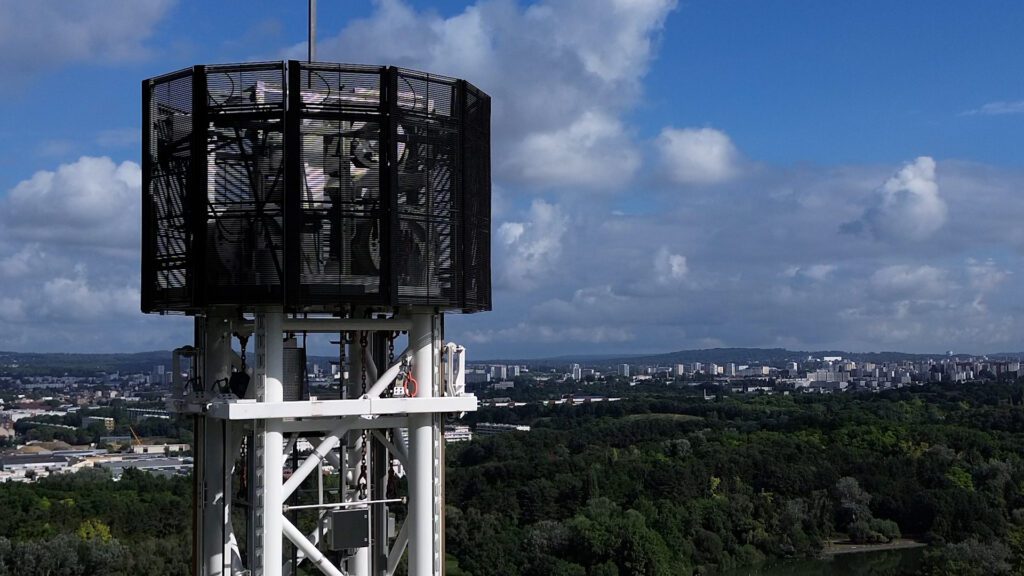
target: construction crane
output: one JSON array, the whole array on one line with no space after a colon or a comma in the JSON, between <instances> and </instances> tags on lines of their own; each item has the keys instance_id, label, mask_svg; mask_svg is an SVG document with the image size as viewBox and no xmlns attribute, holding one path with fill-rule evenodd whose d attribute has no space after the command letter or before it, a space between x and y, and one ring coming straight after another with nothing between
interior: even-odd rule
<instances>
[{"instance_id":1,"label":"construction crane","mask_svg":"<svg viewBox=\"0 0 1024 576\"><path fill-rule=\"evenodd\" d=\"M138 446L142 446L143 442L139 436L130 425L128 427L133 438L134 445Z\"/></svg>"}]
</instances>

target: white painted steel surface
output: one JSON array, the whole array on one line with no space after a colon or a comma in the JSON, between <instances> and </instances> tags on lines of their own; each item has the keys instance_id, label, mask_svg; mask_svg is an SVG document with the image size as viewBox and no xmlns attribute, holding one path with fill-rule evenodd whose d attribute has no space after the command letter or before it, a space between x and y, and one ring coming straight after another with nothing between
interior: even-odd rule
<instances>
[{"instance_id":1,"label":"white painted steel surface","mask_svg":"<svg viewBox=\"0 0 1024 576\"><path fill-rule=\"evenodd\" d=\"M409 488L410 498L408 522L410 523L409 536L409 576L434 576L433 563L434 548L433 507L433 430L431 413L409 413ZM433 331L433 315L420 313L413 316L413 327L409 334L410 348L413 352L413 375L418 382L416 400L421 402L433 396L435 367L435 349L436 337Z\"/></svg>"},{"instance_id":2,"label":"white painted steel surface","mask_svg":"<svg viewBox=\"0 0 1024 576\"><path fill-rule=\"evenodd\" d=\"M220 422L207 420L203 429L204 456L202 464L204 468L203 481L202 535L204 564L208 576L221 576L225 571L225 563L230 563L230 525L227 520L229 507L225 500L225 484L230 482L230 470L225 469L226 451L225 425ZM218 383L229 376L231 336L226 319L212 312L204 321L206 352L204 360L202 385L205 389L203 394L213 394Z\"/></svg>"},{"instance_id":3,"label":"white painted steel surface","mask_svg":"<svg viewBox=\"0 0 1024 576\"><path fill-rule=\"evenodd\" d=\"M368 416L425 413L454 413L476 410L478 403L475 396L426 398L422 396L411 398L376 398L345 400L320 400L281 402L252 402L248 401L216 402L209 404L208 413L209 417L233 420L351 416ZM421 382L420 392L425 385Z\"/></svg>"},{"instance_id":4,"label":"white painted steel surface","mask_svg":"<svg viewBox=\"0 0 1024 576\"><path fill-rule=\"evenodd\" d=\"M285 520L282 514L283 495L282 488L283 455L282 451L284 440L279 420L267 420L264 435L264 475L263 498L264 517L263 536L263 576L281 576L283 557L282 531ZM276 310L262 313L264 321L263 349L264 359L264 380L262 401L266 403L283 403L283 341L282 327L283 313Z\"/></svg>"}]
</instances>

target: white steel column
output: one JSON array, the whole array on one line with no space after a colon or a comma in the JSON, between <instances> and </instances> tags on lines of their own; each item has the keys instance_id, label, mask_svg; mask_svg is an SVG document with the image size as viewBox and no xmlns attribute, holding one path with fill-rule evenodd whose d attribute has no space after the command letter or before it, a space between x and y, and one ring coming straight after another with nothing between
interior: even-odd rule
<instances>
[{"instance_id":1,"label":"white steel column","mask_svg":"<svg viewBox=\"0 0 1024 576\"><path fill-rule=\"evenodd\" d=\"M270 419L265 422L263 468L263 528L262 532L263 556L263 576L281 576L283 561L283 514L282 507L283 437L281 421L276 419ZM261 313L263 324L263 357L264 377L262 402L283 402L283 337L282 333L283 313L278 309Z\"/></svg>"},{"instance_id":2,"label":"white steel column","mask_svg":"<svg viewBox=\"0 0 1024 576\"><path fill-rule=\"evenodd\" d=\"M434 576L433 473L433 419L431 413L409 415L409 424L409 512L407 520L410 526L409 535L409 576ZM434 361L435 336L433 332L433 315L429 313L414 313L413 326L409 334L409 347L413 354L413 375L417 382L417 398L433 396L435 366Z\"/></svg>"},{"instance_id":3,"label":"white steel column","mask_svg":"<svg viewBox=\"0 0 1024 576\"><path fill-rule=\"evenodd\" d=\"M224 468L225 454L224 421L207 418L204 433L204 448L203 463L205 467L203 482L202 538L205 576L221 576L224 572L225 558L230 559L230 550L225 557L226 525L230 518L225 499L225 483L230 481L230 471ZM228 321L212 310L205 320L205 341L203 377L201 381L208 395L216 395L219 383L230 375L231 349L231 335Z\"/></svg>"}]
</instances>

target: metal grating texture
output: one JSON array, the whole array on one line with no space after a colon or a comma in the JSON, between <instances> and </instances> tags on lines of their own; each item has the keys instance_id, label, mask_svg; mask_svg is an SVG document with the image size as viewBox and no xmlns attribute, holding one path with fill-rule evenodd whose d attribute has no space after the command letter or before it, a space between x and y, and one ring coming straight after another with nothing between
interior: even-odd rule
<instances>
[{"instance_id":1,"label":"metal grating texture","mask_svg":"<svg viewBox=\"0 0 1024 576\"><path fill-rule=\"evenodd\" d=\"M392 240L395 246L394 278L400 302L410 301L443 308L460 307L462 280L459 273L462 177L460 159L461 97L457 80L408 70L397 70L393 79L395 140L390 151L395 159L395 208Z\"/></svg>"},{"instance_id":2,"label":"metal grating texture","mask_svg":"<svg viewBox=\"0 0 1024 576\"><path fill-rule=\"evenodd\" d=\"M491 309L491 256L490 252L491 216L490 131L490 97L473 85L466 83L465 90L462 151L463 167L463 224L462 265L464 280L464 297L463 308L467 311L485 311Z\"/></svg>"},{"instance_id":3,"label":"metal grating texture","mask_svg":"<svg viewBox=\"0 0 1024 576\"><path fill-rule=\"evenodd\" d=\"M208 306L229 304L249 308L282 305L293 311L340 311L345 305L423 306L472 312L490 309L490 97L464 81L397 68L292 61L199 67L144 81L143 311L195 313Z\"/></svg>"},{"instance_id":4,"label":"metal grating texture","mask_svg":"<svg viewBox=\"0 0 1024 576\"><path fill-rule=\"evenodd\" d=\"M202 247L204 282L200 295L205 305L280 301L284 295L285 103L284 64L274 63L205 67L205 179L195 191L200 203L196 212L204 215L196 232L197 244Z\"/></svg>"},{"instance_id":5,"label":"metal grating texture","mask_svg":"<svg viewBox=\"0 0 1024 576\"><path fill-rule=\"evenodd\" d=\"M143 311L172 311L187 308L192 301L188 253L191 242L188 199L192 181L193 135L193 82L191 70L184 70L143 82L143 119L144 133L142 205L142 293Z\"/></svg>"},{"instance_id":6,"label":"metal grating texture","mask_svg":"<svg viewBox=\"0 0 1024 576\"><path fill-rule=\"evenodd\" d=\"M293 222L300 235L289 262L298 262L297 285L289 294L290 303L299 306L334 302L376 303L387 299L385 272L387 243L384 237L386 204L383 163L381 159L382 141L386 139L381 88L382 68L321 64L303 64L290 68L291 85L300 87L290 92L291 108L299 112L296 119L299 181L297 200L292 206Z\"/></svg>"}]
</instances>

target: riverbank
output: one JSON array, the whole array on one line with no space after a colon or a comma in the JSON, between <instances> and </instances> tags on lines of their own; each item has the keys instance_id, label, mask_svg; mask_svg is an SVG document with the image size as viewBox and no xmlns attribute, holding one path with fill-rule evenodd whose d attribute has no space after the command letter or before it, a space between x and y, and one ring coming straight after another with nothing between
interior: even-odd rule
<instances>
[{"instance_id":1,"label":"riverbank","mask_svg":"<svg viewBox=\"0 0 1024 576\"><path fill-rule=\"evenodd\" d=\"M875 576L879 575L894 576L910 576L917 573L925 549L921 544L912 540L904 540L884 545L857 545L855 550L853 545L837 543L834 547L845 551L837 554L824 554L816 558L795 559L782 561L773 564L741 567L723 572L720 576Z\"/></svg>"},{"instance_id":2,"label":"riverbank","mask_svg":"<svg viewBox=\"0 0 1024 576\"><path fill-rule=\"evenodd\" d=\"M888 543L880 544L855 544L848 541L830 541L822 551L822 557L849 554L863 553L926 547L926 543L904 538L900 538Z\"/></svg>"}]
</instances>

